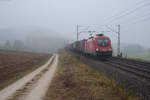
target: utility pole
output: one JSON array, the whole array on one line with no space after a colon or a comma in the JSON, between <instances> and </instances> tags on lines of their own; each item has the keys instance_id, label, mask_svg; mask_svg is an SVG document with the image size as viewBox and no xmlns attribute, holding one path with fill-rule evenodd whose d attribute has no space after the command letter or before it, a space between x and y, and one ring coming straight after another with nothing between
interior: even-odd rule
<instances>
[{"instance_id":1,"label":"utility pole","mask_svg":"<svg viewBox=\"0 0 150 100\"><path fill-rule=\"evenodd\" d=\"M118 25L118 56L121 56L120 51L120 25Z\"/></svg>"},{"instance_id":2,"label":"utility pole","mask_svg":"<svg viewBox=\"0 0 150 100\"><path fill-rule=\"evenodd\" d=\"M117 46L118 44L117 51L117 56L120 56L121 58L122 55L120 51L120 25L121 24L117 25L118 29L117 31L113 29L106 25L107 28L110 29L110 30L118 35L118 42Z\"/></svg>"},{"instance_id":3,"label":"utility pole","mask_svg":"<svg viewBox=\"0 0 150 100\"><path fill-rule=\"evenodd\" d=\"M79 25L77 25L77 42L79 38Z\"/></svg>"}]
</instances>

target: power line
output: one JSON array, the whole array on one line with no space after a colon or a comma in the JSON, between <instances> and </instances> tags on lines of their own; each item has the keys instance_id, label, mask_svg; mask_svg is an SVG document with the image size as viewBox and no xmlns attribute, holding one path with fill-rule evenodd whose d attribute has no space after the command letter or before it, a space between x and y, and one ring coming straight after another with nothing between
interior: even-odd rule
<instances>
[{"instance_id":1,"label":"power line","mask_svg":"<svg viewBox=\"0 0 150 100\"><path fill-rule=\"evenodd\" d=\"M150 16L145 16L147 17L144 17L140 20L138 20L131 24L135 24L141 22L149 21L150 20Z\"/></svg>"},{"instance_id":2,"label":"power line","mask_svg":"<svg viewBox=\"0 0 150 100\"><path fill-rule=\"evenodd\" d=\"M143 0L139 0L141 1L137 2L134 6L131 7L133 8L128 8L114 15L109 18L106 19L111 19L118 16L118 15L122 14L127 11L134 8L136 6L142 3L143 3L148 0L144 0L145 1L143 2Z\"/></svg>"},{"instance_id":3,"label":"power line","mask_svg":"<svg viewBox=\"0 0 150 100\"><path fill-rule=\"evenodd\" d=\"M131 7L135 9L133 9L129 8L111 17L112 20L109 21L109 23L122 18L123 17L124 17L133 13L140 9L144 8L150 5L150 2L145 4L145 2L148 0L143 0L145 1L141 0L140 2L136 3L137 4L133 7ZM139 4L143 3L144 3L144 5L140 6L135 8L135 6L139 5Z\"/></svg>"},{"instance_id":4,"label":"power line","mask_svg":"<svg viewBox=\"0 0 150 100\"><path fill-rule=\"evenodd\" d=\"M150 13L149 13L147 14L146 14L138 18L140 19L136 20L135 20L133 24L134 24L141 21L146 21L144 20L150 17Z\"/></svg>"},{"instance_id":5,"label":"power line","mask_svg":"<svg viewBox=\"0 0 150 100\"><path fill-rule=\"evenodd\" d=\"M150 19L150 13L149 13L147 14L146 14L142 16L140 16L138 20L130 21L129 22L127 25L129 26L130 25L134 25L141 22L149 21ZM123 29L125 30L129 28L127 27L125 28Z\"/></svg>"},{"instance_id":6,"label":"power line","mask_svg":"<svg viewBox=\"0 0 150 100\"><path fill-rule=\"evenodd\" d=\"M139 20L133 23L128 24L130 25L134 25L138 23L147 22L145 21L150 21L150 16L141 20ZM128 30L128 27L127 27L123 29L124 32Z\"/></svg>"},{"instance_id":7,"label":"power line","mask_svg":"<svg viewBox=\"0 0 150 100\"><path fill-rule=\"evenodd\" d=\"M133 24L137 22L142 20L143 19L148 18L146 17L150 17L150 12L141 16L133 17L135 18L128 19L128 24ZM125 23L124 21L123 23Z\"/></svg>"},{"instance_id":8,"label":"power line","mask_svg":"<svg viewBox=\"0 0 150 100\"><path fill-rule=\"evenodd\" d=\"M143 5L132 10L126 13L125 14L115 18L114 19L109 22L111 22L121 19L124 17L132 14L140 9L144 8L148 6L150 6L150 2L148 3Z\"/></svg>"}]
</instances>

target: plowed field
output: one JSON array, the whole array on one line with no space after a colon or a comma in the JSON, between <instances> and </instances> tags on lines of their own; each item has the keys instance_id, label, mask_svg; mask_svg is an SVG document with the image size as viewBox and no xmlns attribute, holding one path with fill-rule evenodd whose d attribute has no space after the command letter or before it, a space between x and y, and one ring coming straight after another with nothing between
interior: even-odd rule
<instances>
[{"instance_id":1,"label":"plowed field","mask_svg":"<svg viewBox=\"0 0 150 100\"><path fill-rule=\"evenodd\" d=\"M0 51L0 89L1 89L5 87L13 82L27 74L46 62L50 56L51 55L46 54L34 53L23 52L7 51Z\"/></svg>"}]
</instances>

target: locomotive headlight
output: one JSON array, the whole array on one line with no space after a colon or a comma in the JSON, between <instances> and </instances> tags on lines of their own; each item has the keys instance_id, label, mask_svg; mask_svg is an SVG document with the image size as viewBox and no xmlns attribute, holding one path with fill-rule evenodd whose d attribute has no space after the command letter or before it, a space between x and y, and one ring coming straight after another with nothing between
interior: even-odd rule
<instances>
[{"instance_id":1,"label":"locomotive headlight","mask_svg":"<svg viewBox=\"0 0 150 100\"><path fill-rule=\"evenodd\" d=\"M98 47L97 49L96 47L96 51L99 51Z\"/></svg>"}]
</instances>

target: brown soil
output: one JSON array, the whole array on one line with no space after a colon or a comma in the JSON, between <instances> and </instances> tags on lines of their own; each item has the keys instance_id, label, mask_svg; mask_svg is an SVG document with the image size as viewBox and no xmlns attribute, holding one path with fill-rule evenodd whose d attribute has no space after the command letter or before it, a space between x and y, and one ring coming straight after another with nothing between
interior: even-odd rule
<instances>
[{"instance_id":1,"label":"brown soil","mask_svg":"<svg viewBox=\"0 0 150 100\"><path fill-rule=\"evenodd\" d=\"M51 55L45 54L33 53L23 52L7 51L0 51L0 80L1 86L0 84L0 89L2 89L13 82L27 74L37 68L42 64L47 61L50 56Z\"/></svg>"}]
</instances>

